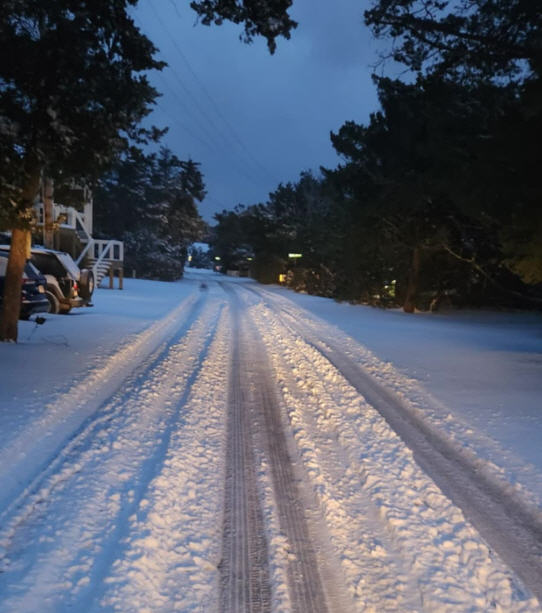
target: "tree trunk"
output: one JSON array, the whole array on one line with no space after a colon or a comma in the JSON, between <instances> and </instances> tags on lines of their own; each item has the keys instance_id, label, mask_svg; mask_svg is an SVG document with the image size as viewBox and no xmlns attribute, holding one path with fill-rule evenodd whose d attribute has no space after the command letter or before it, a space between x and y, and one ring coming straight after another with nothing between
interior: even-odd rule
<instances>
[{"instance_id":1,"label":"tree trunk","mask_svg":"<svg viewBox=\"0 0 542 613\"><path fill-rule=\"evenodd\" d=\"M407 287L403 307L404 312L409 313L414 313L416 306L416 300L418 291L420 267L421 267L421 251L419 247L415 247L412 254L411 266L409 272Z\"/></svg>"},{"instance_id":2,"label":"tree trunk","mask_svg":"<svg viewBox=\"0 0 542 613\"><path fill-rule=\"evenodd\" d=\"M12 229L11 245L6 274L2 307L0 315L0 342L17 342L17 329L21 303L22 276L31 240L29 225L29 220L32 206L39 190L41 169L36 157L31 155L26 163L27 173L27 180L22 192L19 207L19 227Z\"/></svg>"},{"instance_id":3,"label":"tree trunk","mask_svg":"<svg viewBox=\"0 0 542 613\"><path fill-rule=\"evenodd\" d=\"M7 268L3 299L2 310L0 321L0 341L17 342L17 326L20 312L22 283L22 277L26 260L28 256L28 249L30 242L30 230L14 229L12 233L11 245Z\"/></svg>"},{"instance_id":4,"label":"tree trunk","mask_svg":"<svg viewBox=\"0 0 542 613\"><path fill-rule=\"evenodd\" d=\"M52 179L48 177L44 177L43 204L44 215L43 236L43 243L46 248L53 249L54 247L54 225L53 202L53 198L54 188Z\"/></svg>"}]
</instances>

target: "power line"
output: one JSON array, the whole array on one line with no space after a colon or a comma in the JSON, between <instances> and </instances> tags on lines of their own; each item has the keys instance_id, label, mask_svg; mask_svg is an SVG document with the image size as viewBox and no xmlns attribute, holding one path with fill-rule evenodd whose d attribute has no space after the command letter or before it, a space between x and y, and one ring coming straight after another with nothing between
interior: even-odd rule
<instances>
[{"instance_id":1,"label":"power line","mask_svg":"<svg viewBox=\"0 0 542 613\"><path fill-rule=\"evenodd\" d=\"M157 106L175 123L179 125L182 129L199 142L211 152L215 152L217 148L207 140L199 136L185 123L175 116L163 105L157 102ZM247 173L245 168L240 164L236 164L236 160L230 156L225 156L226 163L241 176L253 184L257 187L261 187L260 183L251 175ZM171 88L165 79L162 79L173 95L180 101L178 94Z\"/></svg>"},{"instance_id":2,"label":"power line","mask_svg":"<svg viewBox=\"0 0 542 613\"><path fill-rule=\"evenodd\" d=\"M170 4L171 4L175 11L175 12L180 20L182 20L182 17L179 11L177 6L173 0L170 0Z\"/></svg>"},{"instance_id":3,"label":"power line","mask_svg":"<svg viewBox=\"0 0 542 613\"><path fill-rule=\"evenodd\" d=\"M193 101L198 111L202 116L206 122L208 122L219 136L224 140L224 144L227 145L227 138L209 115L203 111L200 105L200 102L195 95L186 84L171 64L168 67L175 76L180 86L188 97ZM175 40L166 28L166 27L158 12L151 1L149 0L148 4L159 23L162 29L171 40L177 50L179 50Z\"/></svg>"},{"instance_id":4,"label":"power line","mask_svg":"<svg viewBox=\"0 0 542 613\"><path fill-rule=\"evenodd\" d=\"M203 113L204 121L201 120L198 116L194 114L193 108L189 106L185 100L180 96L175 91L166 79L165 73L160 71L159 76L165 84L167 88L171 91L179 104L195 124L198 124L198 128L213 145L213 146L217 146L214 134L209 128L205 120L205 116ZM168 65L168 70L174 75L184 91L187 91L184 84L174 69ZM146 31L140 20L136 17L136 21L142 31ZM196 100L196 108L200 111Z\"/></svg>"},{"instance_id":5,"label":"power line","mask_svg":"<svg viewBox=\"0 0 542 613\"><path fill-rule=\"evenodd\" d=\"M177 50L180 56L187 68L201 88L205 96L209 100L217 115L224 123L232 135L234 139L250 158L270 179L275 180L271 175L268 170L253 154L247 147L227 118L223 114L219 106L213 97L208 91L202 80L201 80L177 42L172 39ZM170 0L170 4L172 5L179 20L183 19L174 0ZM158 17L162 24L162 20ZM164 24L164 31L166 29Z\"/></svg>"},{"instance_id":6,"label":"power line","mask_svg":"<svg viewBox=\"0 0 542 613\"><path fill-rule=\"evenodd\" d=\"M201 143L205 147L211 150L213 147L205 140L196 134L191 128L172 113L164 106L157 102L156 104L161 111L177 124L194 139ZM175 95L175 92L171 92Z\"/></svg>"},{"instance_id":7,"label":"power line","mask_svg":"<svg viewBox=\"0 0 542 613\"><path fill-rule=\"evenodd\" d=\"M193 68L191 64L175 39L170 32L153 3L152 0L148 0L148 3L161 26L164 31L170 39L179 56L200 88L206 98L210 103L216 115L228 129L234 142L241 148L248 159L257 167L259 171L266 175L266 179L276 182L271 173L258 160L246 146L238 135L235 129L221 111L219 106ZM212 118L207 118L223 138L225 137L222 131L218 129ZM177 8L174 2L170 0L179 18L181 17Z\"/></svg>"},{"instance_id":8,"label":"power line","mask_svg":"<svg viewBox=\"0 0 542 613\"><path fill-rule=\"evenodd\" d=\"M182 89L190 98L195 103L198 110L206 122L202 122L200 118L194 114L193 110L187 103L175 90L166 78L164 72L159 72L160 78L179 104L197 125L197 127L204 136L204 137L199 136L196 132L185 123L175 116L163 105L157 103L157 106L187 133L210 151L214 153L218 149L224 150L226 154L224 158L227 164L241 176L257 187L261 188L261 181L259 181L248 172L250 168L239 162L239 160L231 155L231 147L225 143L216 140L215 134L221 134L223 140L226 140L212 120L207 123L208 118L204 111L199 107L198 101L186 85L172 66L168 64L168 69L175 77ZM134 15L135 20L142 31L147 31L138 17ZM210 129L208 123L215 126L215 132Z\"/></svg>"}]
</instances>

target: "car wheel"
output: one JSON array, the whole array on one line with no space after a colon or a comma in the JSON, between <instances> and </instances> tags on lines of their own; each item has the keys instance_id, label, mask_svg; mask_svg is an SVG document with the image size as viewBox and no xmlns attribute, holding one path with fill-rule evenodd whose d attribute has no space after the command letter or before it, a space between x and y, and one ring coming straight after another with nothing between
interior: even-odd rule
<instances>
[{"instance_id":1,"label":"car wheel","mask_svg":"<svg viewBox=\"0 0 542 613\"><path fill-rule=\"evenodd\" d=\"M58 314L60 310L60 305L59 301L56 296L52 293L48 291L45 292L47 298L49 302L49 311L47 312L54 314Z\"/></svg>"},{"instance_id":2,"label":"car wheel","mask_svg":"<svg viewBox=\"0 0 542 613\"><path fill-rule=\"evenodd\" d=\"M82 269L79 280L79 293L84 300L90 300L93 293L95 284L93 272L87 269Z\"/></svg>"}]
</instances>

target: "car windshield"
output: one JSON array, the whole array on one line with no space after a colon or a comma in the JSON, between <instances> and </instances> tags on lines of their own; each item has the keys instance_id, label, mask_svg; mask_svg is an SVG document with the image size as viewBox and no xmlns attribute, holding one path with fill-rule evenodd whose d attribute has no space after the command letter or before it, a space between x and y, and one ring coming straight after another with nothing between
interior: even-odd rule
<instances>
[{"instance_id":1,"label":"car windshield","mask_svg":"<svg viewBox=\"0 0 542 613\"><path fill-rule=\"evenodd\" d=\"M69 272L72 277L76 280L78 280L80 275L80 270L79 268L70 255L63 253L58 253L57 256L64 266Z\"/></svg>"}]
</instances>

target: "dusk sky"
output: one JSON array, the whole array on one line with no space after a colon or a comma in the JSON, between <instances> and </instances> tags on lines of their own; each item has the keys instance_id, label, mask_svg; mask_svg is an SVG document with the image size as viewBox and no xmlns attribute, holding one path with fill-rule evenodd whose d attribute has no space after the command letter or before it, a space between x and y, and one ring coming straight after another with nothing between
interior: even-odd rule
<instances>
[{"instance_id":1,"label":"dusk sky","mask_svg":"<svg viewBox=\"0 0 542 613\"><path fill-rule=\"evenodd\" d=\"M200 208L201 215L209 222L217 211L264 201L280 182L296 180L302 170L318 170L320 166L335 167L339 160L330 144L329 133L337 130L347 120L365 122L378 103L371 75L377 60L377 44L362 21L365 3L358 0L296 0L290 14L299 24L289 41L279 37L277 51L271 56L263 39L258 39L248 46L239 40L241 28L229 23L210 27L197 24L197 16L189 7L189 0L140 0L135 15L136 23L160 50L159 57L168 63L167 68L151 77L152 82L163 95L151 117L152 124L170 129L163 142L181 159L191 158L201 163L208 194Z\"/></svg>"}]
</instances>

